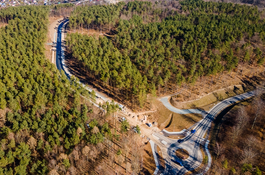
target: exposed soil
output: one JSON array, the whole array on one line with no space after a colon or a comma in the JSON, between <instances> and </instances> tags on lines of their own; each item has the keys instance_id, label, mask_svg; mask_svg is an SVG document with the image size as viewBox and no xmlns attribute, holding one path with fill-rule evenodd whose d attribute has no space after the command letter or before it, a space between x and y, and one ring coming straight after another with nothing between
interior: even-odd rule
<instances>
[{"instance_id":1,"label":"exposed soil","mask_svg":"<svg viewBox=\"0 0 265 175\"><path fill-rule=\"evenodd\" d=\"M57 27L60 21L63 20L63 17L49 17L48 33L47 42L45 45L45 55L47 59L51 62L54 62L55 64L55 56L56 52L55 54L56 48L51 45L46 44L49 43L54 43L55 45L56 39L55 35L57 32Z\"/></svg>"},{"instance_id":2,"label":"exposed soil","mask_svg":"<svg viewBox=\"0 0 265 175\"><path fill-rule=\"evenodd\" d=\"M5 23L0 22L0 28L8 25L9 24Z\"/></svg>"},{"instance_id":3,"label":"exposed soil","mask_svg":"<svg viewBox=\"0 0 265 175\"><path fill-rule=\"evenodd\" d=\"M175 153L177 157L183 160L187 159L189 156L189 154L186 150L182 149L177 149Z\"/></svg>"},{"instance_id":4,"label":"exposed soil","mask_svg":"<svg viewBox=\"0 0 265 175\"><path fill-rule=\"evenodd\" d=\"M54 35L57 31L57 27L60 21L63 20L63 17L49 17L49 21L48 32L49 30L48 35L48 41L46 42L53 42L54 40Z\"/></svg>"},{"instance_id":5,"label":"exposed soil","mask_svg":"<svg viewBox=\"0 0 265 175\"><path fill-rule=\"evenodd\" d=\"M0 127L3 127L5 122L6 122L6 115L9 111L10 112L12 111L8 108L4 108L6 109L0 109Z\"/></svg>"},{"instance_id":6,"label":"exposed soil","mask_svg":"<svg viewBox=\"0 0 265 175\"><path fill-rule=\"evenodd\" d=\"M51 46L46 44L45 45L45 57L51 62L53 62L52 58L55 59L55 51L54 53L55 50L56 49ZM54 58L53 55L52 54L54 54Z\"/></svg>"}]
</instances>

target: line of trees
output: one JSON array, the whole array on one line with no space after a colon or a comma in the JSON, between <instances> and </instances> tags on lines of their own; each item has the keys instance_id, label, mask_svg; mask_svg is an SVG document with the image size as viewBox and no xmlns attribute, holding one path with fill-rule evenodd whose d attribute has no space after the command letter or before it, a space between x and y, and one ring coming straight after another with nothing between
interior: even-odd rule
<instances>
[{"instance_id":1,"label":"line of trees","mask_svg":"<svg viewBox=\"0 0 265 175\"><path fill-rule=\"evenodd\" d=\"M226 70L231 71L241 63L252 64L264 64L263 42L265 38L265 34L263 30L265 25L265 21L260 18L261 12L255 7L251 7L243 5L223 3L205 2L201 0L189 0L185 1L181 1L179 9L170 11L165 8L158 3L136 1L108 6L103 6L81 7L72 12L70 19L70 28L95 26L99 28L112 28L112 33L116 33L111 39L101 38L98 40L95 38L72 33L67 40L69 50L73 57L81 61L89 73L98 84L99 79L125 97L129 97L125 94L132 94L131 99L137 99L137 103L142 107L146 99L146 93L160 94L162 87L165 93L169 84L177 86L185 82L190 83L195 82L198 78L202 76L215 74Z\"/></svg>"}]
</instances>

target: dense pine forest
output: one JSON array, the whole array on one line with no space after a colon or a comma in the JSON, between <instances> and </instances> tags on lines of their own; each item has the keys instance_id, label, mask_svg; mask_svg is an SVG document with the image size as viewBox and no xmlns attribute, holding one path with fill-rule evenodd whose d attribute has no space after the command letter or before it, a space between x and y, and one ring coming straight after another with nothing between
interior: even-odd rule
<instances>
[{"instance_id":1,"label":"dense pine forest","mask_svg":"<svg viewBox=\"0 0 265 175\"><path fill-rule=\"evenodd\" d=\"M114 147L121 138L119 133L122 132L124 137L127 137L128 122L123 122L119 128L112 130L103 113L94 108L89 101L94 100L93 93L89 94L77 83L75 77L68 81L65 75L59 73L55 66L48 61L44 55L44 46L47 36L47 29L50 7L32 6L22 7L8 8L0 11L0 21L7 23L5 27L0 27L0 132L1 138L0 143L1 147L0 152L0 174L6 175L17 174L23 175L30 174L67 174L98 173L109 174L103 172L107 170L110 174L118 171L113 168L118 164L122 164L124 160L128 163L128 157L130 156L130 164L125 166L130 168L132 163L133 170L128 171L140 171L139 165L140 160L139 151L134 154L129 154L130 150L125 143L119 141L119 146ZM119 108L114 103L101 105L109 114L114 112ZM103 160L112 160L108 163L102 163ZM136 134L130 136L133 141L134 136L138 138ZM88 101L83 99L84 96L88 97ZM133 143L127 140L128 145ZM112 149L112 151L107 151L107 148ZM127 158L123 159L125 153ZM116 154L118 149L120 154ZM125 145L127 149L124 152ZM98 167L99 162L101 167Z\"/></svg>"},{"instance_id":2,"label":"dense pine forest","mask_svg":"<svg viewBox=\"0 0 265 175\"><path fill-rule=\"evenodd\" d=\"M162 92L166 94L169 84L177 89L182 83L193 83L200 77L214 74L225 71L232 71L240 64L260 65L264 63L264 50L263 43L265 39L265 20L262 18L263 12L254 7L229 3L205 2L201 0L186 0L182 1L163 1L157 2L135 1L126 3L122 2L116 5L104 6L78 7L71 13L69 27L73 30L80 28L93 29L107 33L105 37L96 38L74 33L68 36L67 44L71 57L79 61L81 66L88 71L89 81L114 91L116 96L121 96L130 101L136 99L137 104L142 106L146 100L146 94L150 93L154 95L158 95Z\"/></svg>"}]
</instances>

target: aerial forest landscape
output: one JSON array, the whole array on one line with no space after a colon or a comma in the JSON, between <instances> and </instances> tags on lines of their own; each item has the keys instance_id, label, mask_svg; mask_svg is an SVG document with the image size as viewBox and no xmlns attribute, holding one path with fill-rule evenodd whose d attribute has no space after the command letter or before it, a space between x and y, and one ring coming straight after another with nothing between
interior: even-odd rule
<instances>
[{"instance_id":1,"label":"aerial forest landscape","mask_svg":"<svg viewBox=\"0 0 265 175\"><path fill-rule=\"evenodd\" d=\"M53 1L37 1L30 6L17 0L19 5L12 5L0 6L0 175L25 175L29 174L70 175L88 174L111 175L145 174L184 175L194 174L219 175L261 175L265 173L265 6L263 0L151 0L135 1L131 0L121 1L115 0L65 1L55 0Z\"/></svg>"}]
</instances>

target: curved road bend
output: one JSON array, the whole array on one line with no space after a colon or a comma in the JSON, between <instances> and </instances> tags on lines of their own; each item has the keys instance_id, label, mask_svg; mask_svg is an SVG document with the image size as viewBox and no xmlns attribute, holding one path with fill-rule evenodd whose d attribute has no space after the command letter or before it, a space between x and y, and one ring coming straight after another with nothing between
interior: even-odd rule
<instances>
[{"instance_id":1,"label":"curved road bend","mask_svg":"<svg viewBox=\"0 0 265 175\"><path fill-rule=\"evenodd\" d=\"M193 128L197 131L194 133L188 133L181 143L179 143L176 140L165 137L158 133L152 133L156 135L149 137L157 144L163 149L161 150L167 150L162 152L166 163L166 168L163 174L180 174L178 175L184 174L188 171L194 170L201 165L202 161L202 154L199 146L205 146L208 137L211 126L212 121L214 120L216 115L229 106L234 104L240 101L254 96L254 92L252 91L246 93L229 98L221 102L216 105L207 113L199 111L192 109L188 110L172 109L174 108L168 101L168 97L160 99L167 108L169 103L170 107L171 105L170 110L174 112L183 114L192 113L200 113L205 117ZM69 21L65 19L58 27L57 43L56 56L56 65L58 70L62 70L66 73L64 69L63 60L62 37L62 29L63 25ZM180 166L172 161L172 159L176 159L175 154L171 154L176 150L181 148L185 149L189 152L190 156L183 162L183 167ZM167 144L160 144L163 140L167 141ZM211 164L209 162L207 169Z\"/></svg>"},{"instance_id":2,"label":"curved road bend","mask_svg":"<svg viewBox=\"0 0 265 175\"><path fill-rule=\"evenodd\" d=\"M63 38L62 40L65 31L64 27L69 21L69 19L64 19L59 25L57 31L57 38L56 55L56 66L59 71L63 70L68 79L72 76L65 64L64 55L63 42ZM108 101L108 99L100 94L96 92L96 96L104 101ZM91 92L92 90L91 88L87 87L84 83L80 82L79 81L80 85L81 85L89 91Z\"/></svg>"},{"instance_id":3,"label":"curved road bend","mask_svg":"<svg viewBox=\"0 0 265 175\"><path fill-rule=\"evenodd\" d=\"M180 114L187 114L194 113L203 114L204 112L203 110L195 109L180 109L174 107L174 105L173 107L169 101L170 97L171 96L167 96L160 99L160 100L166 108L173 112Z\"/></svg>"}]
</instances>

